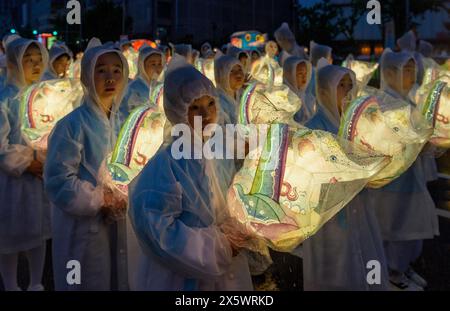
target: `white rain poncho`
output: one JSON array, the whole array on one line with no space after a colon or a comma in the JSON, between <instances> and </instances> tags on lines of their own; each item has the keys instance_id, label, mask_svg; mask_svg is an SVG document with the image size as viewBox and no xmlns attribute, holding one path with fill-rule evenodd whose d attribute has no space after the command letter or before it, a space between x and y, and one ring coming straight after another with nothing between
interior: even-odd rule
<instances>
[{"instance_id":1,"label":"white rain poncho","mask_svg":"<svg viewBox=\"0 0 450 311\"><path fill-rule=\"evenodd\" d=\"M279 46L285 51L293 56L297 56L303 58L305 57L304 48L298 45L295 39L294 35L290 29L287 23L282 23L282 25L274 32L274 36Z\"/></svg>"},{"instance_id":2,"label":"white rain poncho","mask_svg":"<svg viewBox=\"0 0 450 311\"><path fill-rule=\"evenodd\" d=\"M438 233L438 226L434 203L430 195L426 186L428 171L431 167L427 161L431 161L423 156L419 156L409 169L394 181L379 189L369 189L370 197L371 202L375 208L383 239L387 241L399 241L418 240L432 238ZM381 90L386 93L385 98L393 98L399 101L403 101L404 105L414 107L413 103L409 102L406 94L408 90L403 90L403 68L413 57L410 53L406 52L393 53L390 49L386 49L382 56L380 63L381 75ZM390 103L381 97L381 102Z\"/></svg>"},{"instance_id":3,"label":"white rain poncho","mask_svg":"<svg viewBox=\"0 0 450 311\"><path fill-rule=\"evenodd\" d=\"M416 36L412 30L411 30L407 32L404 35L398 39L397 40L397 44L402 51L409 52L413 53L412 52L416 51Z\"/></svg>"},{"instance_id":4,"label":"white rain poncho","mask_svg":"<svg viewBox=\"0 0 450 311\"><path fill-rule=\"evenodd\" d=\"M185 61L189 62L189 63L193 61L193 50L191 45L189 44L178 44L176 45L172 45L173 51L175 55L175 53L182 56L187 60Z\"/></svg>"},{"instance_id":5,"label":"white rain poncho","mask_svg":"<svg viewBox=\"0 0 450 311\"><path fill-rule=\"evenodd\" d=\"M249 54L245 51L239 48L232 45L229 45L226 55L228 55L235 58L239 60L239 59L242 54L245 54L246 57L247 55L247 59L245 64L243 64L244 73L247 74L249 73L251 65L251 58Z\"/></svg>"},{"instance_id":6,"label":"white rain poncho","mask_svg":"<svg viewBox=\"0 0 450 311\"><path fill-rule=\"evenodd\" d=\"M233 67L237 65L243 68L241 64L238 59L227 55L221 55L215 59L214 63L215 75L215 81L217 81L217 86L220 108L222 115L224 124L238 124L239 95L239 90L236 95L230 87L230 74Z\"/></svg>"},{"instance_id":7,"label":"white rain poncho","mask_svg":"<svg viewBox=\"0 0 450 311\"><path fill-rule=\"evenodd\" d=\"M139 264L138 289L143 290L250 290L252 286L246 257L243 252L233 258L229 242L219 226L226 216L227 209L224 196L230 180L217 173L217 164L215 160L199 159L175 159L171 150L174 142L169 139L130 186L130 215L141 246L145 254L141 259ZM188 127L188 107L196 99L206 96L211 96L217 100L215 89L211 82L191 66L175 57L169 65L164 87L164 108L168 121L172 124L182 124ZM202 143L196 132L191 132L194 143L190 140L181 148L188 148Z\"/></svg>"},{"instance_id":8,"label":"white rain poncho","mask_svg":"<svg viewBox=\"0 0 450 311\"><path fill-rule=\"evenodd\" d=\"M56 45L55 43L49 51L48 69L47 70L44 74L41 79L41 81L45 81L55 79L61 78L56 71L54 67L54 62L60 57L66 54L70 61L72 56L72 55L69 49L64 45Z\"/></svg>"},{"instance_id":9,"label":"white rain poncho","mask_svg":"<svg viewBox=\"0 0 450 311\"><path fill-rule=\"evenodd\" d=\"M80 105L83 94L82 86L78 80L65 78L63 79L56 79L44 81L33 85L25 89L20 95L20 109L21 127L24 139L34 150L43 151L47 150L47 142L48 136L57 122Z\"/></svg>"},{"instance_id":10,"label":"white rain poncho","mask_svg":"<svg viewBox=\"0 0 450 311\"><path fill-rule=\"evenodd\" d=\"M325 58L327 61L331 60L332 56L332 48L328 46L318 44L311 40L310 45L310 63L311 61L313 67L316 67L318 62L321 58Z\"/></svg>"},{"instance_id":11,"label":"white rain poncho","mask_svg":"<svg viewBox=\"0 0 450 311\"><path fill-rule=\"evenodd\" d=\"M350 93L343 100L346 102L356 97L356 79L355 74L352 70L334 65L329 65L325 59L321 59L318 64L316 74L315 91L317 95L316 98L321 107L322 113L326 114L335 127L339 128L340 120L340 114L338 109L337 96L337 87L342 78L346 75L349 75L352 81L353 87ZM342 109L345 109L344 103L338 103L342 105Z\"/></svg>"},{"instance_id":12,"label":"white rain poncho","mask_svg":"<svg viewBox=\"0 0 450 311\"><path fill-rule=\"evenodd\" d=\"M50 136L44 174L45 187L49 198L53 206L53 267L56 290L110 290L115 287L111 282L112 277L117 280L117 290L128 290L124 225L124 220L117 221L110 225L99 210L104 204L104 186L102 178L103 164L115 145L118 129L118 109L124 93L129 72L127 62L123 55L116 49L106 46L92 44L83 57L81 67L81 80L84 91L84 97L81 106L59 121ZM100 106L100 100L95 90L94 77L95 66L100 56L111 53L119 55L122 65L123 84L113 101L109 118ZM67 271L66 264L71 260L78 260L81 266L81 284L70 284L66 281Z\"/></svg>"},{"instance_id":13,"label":"white rain poncho","mask_svg":"<svg viewBox=\"0 0 450 311\"><path fill-rule=\"evenodd\" d=\"M314 235L303 243L303 281L305 290L387 290L388 275L384 257L382 241L373 207L368 204L369 200L367 191L363 190L356 195L342 210L329 221ZM335 122L336 117L330 119L330 107L337 104L335 99L333 100L327 96L323 96L319 102L318 113L305 125L310 128L325 130L331 133L338 134L338 127ZM319 78L317 82L318 94L322 88L325 94L331 94L336 99L336 92L332 88L336 89L341 78L351 71L335 66L328 65L319 70ZM377 260L380 264L380 276L381 284L369 285L366 279L367 273L366 265L371 260ZM332 109L336 114L338 109Z\"/></svg>"},{"instance_id":14,"label":"white rain poncho","mask_svg":"<svg viewBox=\"0 0 450 311\"><path fill-rule=\"evenodd\" d=\"M357 91L358 93L366 87L375 72L379 66L378 63L371 63L363 61L355 60L351 54L350 54L343 63L342 66L352 70L355 74L357 85Z\"/></svg>"},{"instance_id":15,"label":"white rain poncho","mask_svg":"<svg viewBox=\"0 0 450 311\"><path fill-rule=\"evenodd\" d=\"M209 42L205 42L201 47L200 49L201 57L205 59L210 57L213 56L214 53L212 47Z\"/></svg>"},{"instance_id":16,"label":"white rain poncho","mask_svg":"<svg viewBox=\"0 0 450 311\"><path fill-rule=\"evenodd\" d=\"M422 40L420 40L419 43L418 52L422 54L424 58L431 58L433 54L433 50L434 48L432 44L426 41Z\"/></svg>"},{"instance_id":17,"label":"white rain poncho","mask_svg":"<svg viewBox=\"0 0 450 311\"><path fill-rule=\"evenodd\" d=\"M156 54L161 56L162 65L164 66L164 62L165 58L162 52L159 50L147 46L140 49L137 64L138 69L136 78L128 84L126 93L119 109L121 123L125 122L131 111L140 106L150 104L149 97L150 87L158 82L159 75L155 75L151 77L148 76L145 69L145 60L152 55Z\"/></svg>"},{"instance_id":18,"label":"white rain poncho","mask_svg":"<svg viewBox=\"0 0 450 311\"><path fill-rule=\"evenodd\" d=\"M0 254L6 254L29 250L42 245L51 235L50 207L45 195L42 179L37 177L26 171L34 158L33 149L27 145L22 136L19 112L20 103L17 96L26 86L22 65L22 61L25 51L31 44L35 44L40 48L43 62L45 67L48 55L44 47L36 41L19 38L8 44L6 52L10 67L5 85L0 92L0 207Z\"/></svg>"},{"instance_id":19,"label":"white rain poncho","mask_svg":"<svg viewBox=\"0 0 450 311\"><path fill-rule=\"evenodd\" d=\"M288 86L302 101L302 105L301 109L296 112L294 116L294 120L299 123L303 125L310 119L311 119L316 112L317 108L315 99L313 95L309 93L306 93L307 88L311 80L312 72L312 67L310 62L304 59L299 58L294 56L291 56L284 61L283 68L283 78L284 84ZM297 77L296 73L298 65L304 63L306 67L307 77L305 86L301 90L298 86L297 81Z\"/></svg>"}]
</instances>

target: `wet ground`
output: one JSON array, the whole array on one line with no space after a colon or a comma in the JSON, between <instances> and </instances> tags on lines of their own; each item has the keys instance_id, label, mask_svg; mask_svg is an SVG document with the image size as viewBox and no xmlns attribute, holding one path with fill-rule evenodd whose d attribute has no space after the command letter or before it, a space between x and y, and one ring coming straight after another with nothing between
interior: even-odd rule
<instances>
[{"instance_id":1,"label":"wet ground","mask_svg":"<svg viewBox=\"0 0 450 311\"><path fill-rule=\"evenodd\" d=\"M429 283L427 290L434 291L450 291L450 219L440 217L440 236L432 240L425 241L423 253L414 266L416 271L424 277ZM295 256L282 253L272 252L273 261L277 264L271 266L264 275L253 277L255 288L259 290L303 291L302 276L302 260ZM47 248L47 255L44 273L44 285L47 290L53 290L53 279L51 265L50 241ZM21 288L26 289L29 281L27 263L25 257L21 256L19 262L19 284ZM2 289L2 285L0 281L0 290Z\"/></svg>"}]
</instances>

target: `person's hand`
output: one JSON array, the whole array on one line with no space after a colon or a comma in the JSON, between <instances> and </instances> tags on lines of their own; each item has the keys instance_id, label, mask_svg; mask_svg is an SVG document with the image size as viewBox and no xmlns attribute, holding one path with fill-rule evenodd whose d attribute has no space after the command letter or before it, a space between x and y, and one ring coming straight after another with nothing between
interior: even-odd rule
<instances>
[{"instance_id":1,"label":"person's hand","mask_svg":"<svg viewBox=\"0 0 450 311\"><path fill-rule=\"evenodd\" d=\"M32 160L32 161L26 171L39 178L42 178L43 170L43 164L40 162L36 160Z\"/></svg>"},{"instance_id":2,"label":"person's hand","mask_svg":"<svg viewBox=\"0 0 450 311\"><path fill-rule=\"evenodd\" d=\"M122 198L115 197L113 192L110 188L105 188L104 193L104 205L100 208L104 216L105 222L110 224L116 222L116 221L124 218L126 213L127 202Z\"/></svg>"}]
</instances>

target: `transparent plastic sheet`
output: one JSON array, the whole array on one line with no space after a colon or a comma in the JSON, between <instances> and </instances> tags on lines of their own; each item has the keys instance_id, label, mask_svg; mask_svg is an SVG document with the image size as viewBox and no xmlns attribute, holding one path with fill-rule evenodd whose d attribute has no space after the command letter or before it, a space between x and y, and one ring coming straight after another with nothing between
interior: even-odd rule
<instances>
[{"instance_id":1,"label":"transparent plastic sheet","mask_svg":"<svg viewBox=\"0 0 450 311\"><path fill-rule=\"evenodd\" d=\"M432 129L426 123L424 119L419 116L412 106L403 101L390 97L386 93L382 99L373 95L377 94L381 95L384 93L371 88L372 96L368 95L357 98L349 104L341 118L341 122L339 130L339 136L348 140L364 146L376 152L392 157L392 162L378 174L372 178L368 184L368 187L375 188L379 188L391 182L397 178L409 168L414 162L431 135Z\"/></svg>"},{"instance_id":2,"label":"transparent plastic sheet","mask_svg":"<svg viewBox=\"0 0 450 311\"><path fill-rule=\"evenodd\" d=\"M215 79L214 58L210 58L206 59L202 58L200 58L195 62L195 66L197 70L198 70L212 82L213 82L214 86L217 86Z\"/></svg>"},{"instance_id":3,"label":"transparent plastic sheet","mask_svg":"<svg viewBox=\"0 0 450 311\"><path fill-rule=\"evenodd\" d=\"M447 82L437 80L427 85L422 86L415 92L414 99L417 105L417 109L427 122L431 126L434 128L433 133L430 139L430 143L439 148L447 149L450 148L450 89Z\"/></svg>"},{"instance_id":4,"label":"transparent plastic sheet","mask_svg":"<svg viewBox=\"0 0 450 311\"><path fill-rule=\"evenodd\" d=\"M355 74L357 83L358 92L364 88L369 82L372 76L379 66L379 64L375 62L373 63L363 61L355 60L352 55L349 55L343 63L342 66L352 70Z\"/></svg>"},{"instance_id":5,"label":"transparent plastic sheet","mask_svg":"<svg viewBox=\"0 0 450 311\"><path fill-rule=\"evenodd\" d=\"M130 79L134 79L137 76L138 72L138 59L139 53L135 51L131 46L128 50L123 52L123 54L125 57L128 63L129 71L129 77Z\"/></svg>"},{"instance_id":6,"label":"transparent plastic sheet","mask_svg":"<svg viewBox=\"0 0 450 311\"><path fill-rule=\"evenodd\" d=\"M22 134L27 144L35 150L43 151L47 150L47 142L48 136L57 122L72 111L82 103L83 91L80 81L67 78L61 79L50 80L34 84L20 94L20 113Z\"/></svg>"},{"instance_id":7,"label":"transparent plastic sheet","mask_svg":"<svg viewBox=\"0 0 450 311\"><path fill-rule=\"evenodd\" d=\"M239 123L244 125L249 124L270 124L274 122L292 124L296 124L293 118L294 114L301 108L302 104L301 99L285 85L271 87L267 87L260 83L256 82L252 82L243 90L239 106Z\"/></svg>"},{"instance_id":8,"label":"transparent plastic sheet","mask_svg":"<svg viewBox=\"0 0 450 311\"><path fill-rule=\"evenodd\" d=\"M283 84L283 68L282 68L266 55L253 63L251 69L250 74L252 78L261 83L262 83L268 87L279 86Z\"/></svg>"},{"instance_id":9,"label":"transparent plastic sheet","mask_svg":"<svg viewBox=\"0 0 450 311\"><path fill-rule=\"evenodd\" d=\"M365 186L367 182L388 164L391 159L374 153L324 131L294 128L287 125L274 123L262 134L266 138L260 148L253 149L246 158L243 166L235 176L228 193L228 204L231 216L236 218L259 241L277 251L290 252L306 239L315 233L353 198ZM242 245L255 252L258 244L246 245ZM264 127L258 128L264 131Z\"/></svg>"},{"instance_id":10,"label":"transparent plastic sheet","mask_svg":"<svg viewBox=\"0 0 450 311\"><path fill-rule=\"evenodd\" d=\"M151 107L142 106L134 109L126 120L122 127L112 154L108 156L105 168L108 170L110 178L104 178L111 189L117 190L124 196L128 196L128 184L137 176L147 163L155 154L163 142L164 127L166 120L164 114ZM109 175L103 173L103 177Z\"/></svg>"}]
</instances>

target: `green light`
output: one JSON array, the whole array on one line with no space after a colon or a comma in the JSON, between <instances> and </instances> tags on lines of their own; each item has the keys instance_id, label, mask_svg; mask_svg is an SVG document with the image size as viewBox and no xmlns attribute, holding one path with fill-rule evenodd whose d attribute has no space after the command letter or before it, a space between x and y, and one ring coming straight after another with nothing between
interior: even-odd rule
<instances>
[{"instance_id":1,"label":"green light","mask_svg":"<svg viewBox=\"0 0 450 311\"><path fill-rule=\"evenodd\" d=\"M56 36L58 35L58 32L57 31L53 31L53 35Z\"/></svg>"},{"instance_id":2,"label":"green light","mask_svg":"<svg viewBox=\"0 0 450 311\"><path fill-rule=\"evenodd\" d=\"M37 35L38 33L38 31L37 30L33 30L32 34L33 32L33 35Z\"/></svg>"},{"instance_id":3,"label":"green light","mask_svg":"<svg viewBox=\"0 0 450 311\"><path fill-rule=\"evenodd\" d=\"M17 31L13 28L9 31L13 34L17 33L15 32Z\"/></svg>"}]
</instances>

